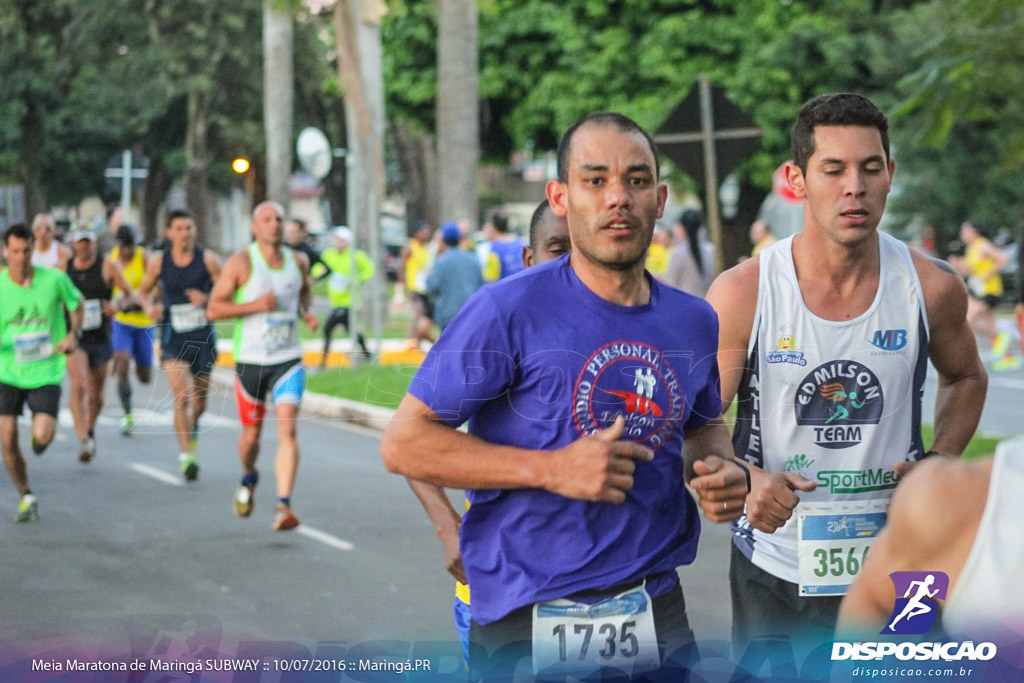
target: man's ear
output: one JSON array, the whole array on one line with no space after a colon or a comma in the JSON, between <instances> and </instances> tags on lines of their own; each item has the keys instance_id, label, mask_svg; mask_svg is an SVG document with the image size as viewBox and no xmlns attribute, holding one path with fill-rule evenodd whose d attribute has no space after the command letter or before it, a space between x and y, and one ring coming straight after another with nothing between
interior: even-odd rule
<instances>
[{"instance_id":1,"label":"man's ear","mask_svg":"<svg viewBox=\"0 0 1024 683\"><path fill-rule=\"evenodd\" d=\"M567 197L567 184L561 182L557 180L551 180L547 183L546 190L546 195L553 214L560 218L566 217L568 212Z\"/></svg>"},{"instance_id":2,"label":"man's ear","mask_svg":"<svg viewBox=\"0 0 1024 683\"><path fill-rule=\"evenodd\" d=\"M785 163L784 173L787 181L794 195L801 199L806 199L806 194L805 179L803 171L791 160Z\"/></svg>"}]
</instances>

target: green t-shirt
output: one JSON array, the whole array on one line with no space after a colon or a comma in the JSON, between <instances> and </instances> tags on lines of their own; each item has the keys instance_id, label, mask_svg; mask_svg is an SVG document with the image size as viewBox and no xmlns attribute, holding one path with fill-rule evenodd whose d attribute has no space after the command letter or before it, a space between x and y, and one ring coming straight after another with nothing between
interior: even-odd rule
<instances>
[{"instance_id":1,"label":"green t-shirt","mask_svg":"<svg viewBox=\"0 0 1024 683\"><path fill-rule=\"evenodd\" d=\"M66 357L55 352L55 345L68 334L63 307L73 310L77 309L82 296L65 272L55 269L36 266L31 283L26 288L12 282L8 269L0 270L0 382L25 389L31 389L61 383L66 370Z\"/></svg>"}]
</instances>

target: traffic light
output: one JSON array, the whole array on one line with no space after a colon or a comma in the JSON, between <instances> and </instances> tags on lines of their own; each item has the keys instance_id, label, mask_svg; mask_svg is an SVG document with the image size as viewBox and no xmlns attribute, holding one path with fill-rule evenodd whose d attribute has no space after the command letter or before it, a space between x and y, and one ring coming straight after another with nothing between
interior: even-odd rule
<instances>
[{"instance_id":1,"label":"traffic light","mask_svg":"<svg viewBox=\"0 0 1024 683\"><path fill-rule=\"evenodd\" d=\"M244 158L241 157L234 159L231 165L232 169L238 174L242 175L248 172L250 168L250 161Z\"/></svg>"}]
</instances>

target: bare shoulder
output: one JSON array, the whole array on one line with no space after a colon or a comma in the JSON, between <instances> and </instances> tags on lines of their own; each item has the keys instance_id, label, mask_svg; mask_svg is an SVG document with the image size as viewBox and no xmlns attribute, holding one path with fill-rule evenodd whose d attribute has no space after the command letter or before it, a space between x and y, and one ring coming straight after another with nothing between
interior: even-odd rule
<instances>
[{"instance_id":1,"label":"bare shoulder","mask_svg":"<svg viewBox=\"0 0 1024 683\"><path fill-rule=\"evenodd\" d=\"M226 281L233 281L239 284L248 279L251 271L251 262L248 249L243 249L231 255L224 264L223 274Z\"/></svg>"},{"instance_id":2,"label":"bare shoulder","mask_svg":"<svg viewBox=\"0 0 1024 683\"><path fill-rule=\"evenodd\" d=\"M979 515L984 506L987 487L987 471L982 464L936 456L919 463L900 483L893 497L888 516L892 534L898 534L900 548L908 555L919 556L923 559L939 555L946 551L951 539L958 538L969 530L971 524L977 524L977 517L970 512L975 509ZM943 534L936 534L935 529L943 529Z\"/></svg>"},{"instance_id":3,"label":"bare shoulder","mask_svg":"<svg viewBox=\"0 0 1024 683\"><path fill-rule=\"evenodd\" d=\"M748 331L756 311L760 265L760 256L758 255L721 273L714 281L705 297L718 314L723 327L734 322L741 328L746 327Z\"/></svg>"},{"instance_id":4,"label":"bare shoulder","mask_svg":"<svg viewBox=\"0 0 1024 683\"><path fill-rule=\"evenodd\" d=\"M204 249L203 252L204 262L208 267L215 266L220 267L222 264L222 259L220 255L209 249Z\"/></svg>"},{"instance_id":5,"label":"bare shoulder","mask_svg":"<svg viewBox=\"0 0 1024 683\"><path fill-rule=\"evenodd\" d=\"M304 253L297 250L293 250L292 252L296 261L299 266L304 272L309 270L309 260L308 256Z\"/></svg>"},{"instance_id":6,"label":"bare shoulder","mask_svg":"<svg viewBox=\"0 0 1024 683\"><path fill-rule=\"evenodd\" d=\"M962 278L955 268L946 261L931 257L911 248L910 253L923 290L927 312L934 329L936 323L943 320L958 321L965 319L967 305L967 290Z\"/></svg>"}]
</instances>

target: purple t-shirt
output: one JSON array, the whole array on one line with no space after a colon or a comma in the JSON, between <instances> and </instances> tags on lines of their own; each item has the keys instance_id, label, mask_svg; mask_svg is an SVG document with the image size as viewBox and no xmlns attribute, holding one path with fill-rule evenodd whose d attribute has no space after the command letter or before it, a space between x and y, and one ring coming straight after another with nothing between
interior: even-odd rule
<instances>
[{"instance_id":1,"label":"purple t-shirt","mask_svg":"<svg viewBox=\"0 0 1024 683\"><path fill-rule=\"evenodd\" d=\"M610 587L691 563L695 555L700 530L696 506L684 486L683 430L697 429L719 414L721 405L717 360L718 321L707 302L652 280L650 304L626 308L601 299L578 280L566 256L482 288L469 300L427 356L408 390L453 427L469 421L469 432L488 442L534 449L554 450L612 424L618 413L627 418L625 437L654 449L654 461L637 464L634 484L623 505L577 501L539 489L468 491L471 504L461 527L462 558L471 589L473 618L480 624L489 624L519 607L588 590Z\"/></svg>"}]
</instances>

